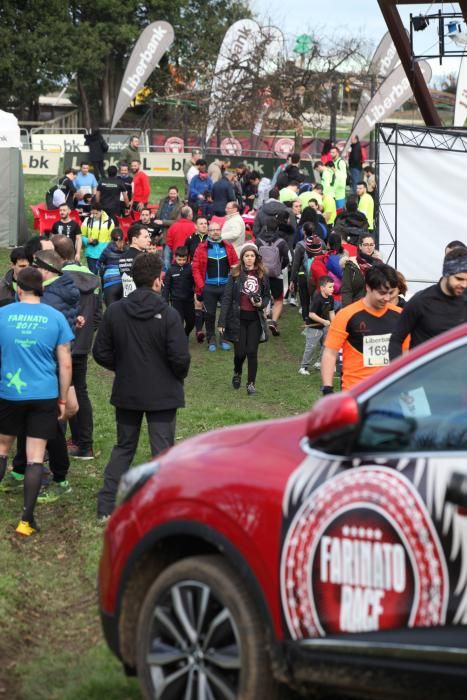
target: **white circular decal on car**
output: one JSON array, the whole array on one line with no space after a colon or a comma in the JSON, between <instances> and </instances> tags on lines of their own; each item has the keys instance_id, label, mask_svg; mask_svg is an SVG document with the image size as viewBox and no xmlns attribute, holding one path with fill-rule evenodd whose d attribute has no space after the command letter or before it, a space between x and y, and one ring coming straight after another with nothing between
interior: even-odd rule
<instances>
[{"instance_id":1,"label":"white circular decal on car","mask_svg":"<svg viewBox=\"0 0 467 700\"><path fill-rule=\"evenodd\" d=\"M307 497L293 518L285 537L281 559L281 585L282 607L289 632L294 639L396 628L442 625L445 621L449 589L446 563L438 536L422 500L410 481L395 470L382 467L361 467L348 470L328 480Z\"/></svg>"}]
</instances>

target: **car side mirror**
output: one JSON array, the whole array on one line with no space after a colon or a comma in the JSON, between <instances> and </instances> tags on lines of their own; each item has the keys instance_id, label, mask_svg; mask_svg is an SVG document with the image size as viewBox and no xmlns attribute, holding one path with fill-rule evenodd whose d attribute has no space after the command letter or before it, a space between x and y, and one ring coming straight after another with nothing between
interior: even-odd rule
<instances>
[{"instance_id":1,"label":"car side mirror","mask_svg":"<svg viewBox=\"0 0 467 700\"><path fill-rule=\"evenodd\" d=\"M360 420L359 407L354 397L343 392L336 394L328 395L316 403L309 414L307 424L307 436L312 444L318 441L329 441L341 434L354 430L358 425Z\"/></svg>"}]
</instances>

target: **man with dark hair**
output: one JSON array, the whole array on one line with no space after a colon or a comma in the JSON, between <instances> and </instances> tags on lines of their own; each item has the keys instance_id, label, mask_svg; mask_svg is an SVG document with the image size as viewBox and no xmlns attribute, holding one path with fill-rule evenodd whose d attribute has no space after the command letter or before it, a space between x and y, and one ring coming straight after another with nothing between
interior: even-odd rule
<instances>
[{"instance_id":1,"label":"man with dark hair","mask_svg":"<svg viewBox=\"0 0 467 700\"><path fill-rule=\"evenodd\" d=\"M10 267L3 278L0 281L0 305L5 305L5 304L15 300L16 296L17 282L16 284L17 277L21 269L28 267L30 263L29 264L24 247L20 246L13 249L10 253Z\"/></svg>"},{"instance_id":2,"label":"man with dark hair","mask_svg":"<svg viewBox=\"0 0 467 700\"><path fill-rule=\"evenodd\" d=\"M149 232L145 226L136 223L129 227L128 234L127 233L129 246L126 252L119 260L119 270L122 282L124 298L133 292L136 287L133 279L132 270L135 258L141 253L149 250L151 244L151 240Z\"/></svg>"},{"instance_id":3,"label":"man with dark hair","mask_svg":"<svg viewBox=\"0 0 467 700\"><path fill-rule=\"evenodd\" d=\"M0 482L5 475L8 454L16 437L22 433L25 437L26 464L24 477L18 475L24 484L24 508L16 532L24 536L30 536L39 530L34 518L34 509L41 486L45 450L47 441L55 437L57 430L57 418L64 419L66 399L71 379L70 343L74 336L63 315L41 301L43 286L40 271L29 266L19 272L17 280L19 302L0 308Z\"/></svg>"},{"instance_id":4,"label":"man with dark hair","mask_svg":"<svg viewBox=\"0 0 467 700\"><path fill-rule=\"evenodd\" d=\"M81 230L80 224L70 216L70 207L65 203L59 206L59 210L60 220L53 223L52 230L52 234L62 234L70 238L75 249L75 258L79 261L82 247Z\"/></svg>"},{"instance_id":5,"label":"man with dark hair","mask_svg":"<svg viewBox=\"0 0 467 700\"><path fill-rule=\"evenodd\" d=\"M139 149L140 141L139 137L136 135L132 135L129 140L128 145L122 150L119 161L120 166L124 163L130 164L133 161L141 162L141 157Z\"/></svg>"},{"instance_id":6,"label":"man with dark hair","mask_svg":"<svg viewBox=\"0 0 467 700\"><path fill-rule=\"evenodd\" d=\"M391 360L400 355L403 349L402 344L410 336L410 348L415 347L423 342L456 326L461 324L467 320L465 297L464 293L467 288L467 247L456 247L444 257L442 276L438 283L427 288L415 294L406 304L391 337L389 347L389 355Z\"/></svg>"},{"instance_id":7,"label":"man with dark hair","mask_svg":"<svg viewBox=\"0 0 467 700\"><path fill-rule=\"evenodd\" d=\"M116 407L117 441L105 470L103 486L98 495L98 517L104 521L113 511L119 480L131 465L137 448L143 415L147 419L152 458L174 444L177 409L184 406L184 394L183 381L187 375L190 363L187 338L178 312L169 306L161 294L161 283L162 262L158 255L149 253L136 258L133 267L133 278L137 288L129 297L114 303L106 311L94 343L93 354L95 361L115 374L110 402Z\"/></svg>"},{"instance_id":8,"label":"man with dark hair","mask_svg":"<svg viewBox=\"0 0 467 700\"><path fill-rule=\"evenodd\" d=\"M179 218L183 204L179 197L178 187L174 186L170 186L166 197L164 197L160 200L157 212L157 217L154 221L155 224L162 227L162 231L164 235L164 239L169 227Z\"/></svg>"},{"instance_id":9,"label":"man with dark hair","mask_svg":"<svg viewBox=\"0 0 467 700\"><path fill-rule=\"evenodd\" d=\"M132 194L132 186L133 178L129 172L129 165L125 162L121 162L119 165L118 181L123 185L124 185L129 202L131 202ZM120 216L124 216L129 209L125 206L122 193L120 200Z\"/></svg>"},{"instance_id":10,"label":"man with dark hair","mask_svg":"<svg viewBox=\"0 0 467 700\"><path fill-rule=\"evenodd\" d=\"M352 135L349 153L348 162L351 178L352 193L356 193L357 184L362 178L362 170L363 158L361 144L358 135Z\"/></svg>"},{"instance_id":11,"label":"man with dark hair","mask_svg":"<svg viewBox=\"0 0 467 700\"><path fill-rule=\"evenodd\" d=\"M396 326L401 309L388 302L398 287L398 278L395 270L386 264L370 267L366 276L366 296L339 311L330 325L326 339L321 361L322 394L333 393L333 379L339 350L343 350L342 377L342 389L347 389L389 363L388 345L390 337Z\"/></svg>"},{"instance_id":12,"label":"man with dark hair","mask_svg":"<svg viewBox=\"0 0 467 700\"><path fill-rule=\"evenodd\" d=\"M462 248L466 248L466 246L462 241L458 240L453 240L446 245L445 250L444 252L445 256L450 252L456 248L460 247Z\"/></svg>"},{"instance_id":13,"label":"man with dark hair","mask_svg":"<svg viewBox=\"0 0 467 700\"><path fill-rule=\"evenodd\" d=\"M133 159L131 162L131 171L133 176L132 191L132 207L134 210L141 211L148 203L150 196L150 185L149 178L146 173L142 170L140 161Z\"/></svg>"},{"instance_id":14,"label":"man with dark hair","mask_svg":"<svg viewBox=\"0 0 467 700\"><path fill-rule=\"evenodd\" d=\"M193 176L190 183L188 197L190 206L193 210L195 216L197 215L199 207L204 201L206 192L212 192L213 183L207 172L207 161L203 159L200 159L195 163L198 170L198 174Z\"/></svg>"},{"instance_id":15,"label":"man with dark hair","mask_svg":"<svg viewBox=\"0 0 467 700\"><path fill-rule=\"evenodd\" d=\"M95 199L96 203L100 203L104 211L113 219L115 224L118 223L116 217L120 215L121 203L121 198L124 203L125 207L129 209L130 203L127 193L126 187L118 176L116 166L112 165L107 170L107 177L103 177L97 187Z\"/></svg>"},{"instance_id":16,"label":"man with dark hair","mask_svg":"<svg viewBox=\"0 0 467 700\"><path fill-rule=\"evenodd\" d=\"M76 190L74 185L74 181L76 176L76 170L70 167L66 169L63 177L59 179L58 186L53 195L53 203L54 207L58 207L62 204L67 204L71 209L74 208L75 200L77 196Z\"/></svg>"},{"instance_id":17,"label":"man with dark hair","mask_svg":"<svg viewBox=\"0 0 467 700\"><path fill-rule=\"evenodd\" d=\"M89 460L94 458L93 445L93 412L87 389L87 361L92 345L93 336L99 325L102 315L102 296L99 277L91 272L88 267L75 260L74 255L74 250L71 240L61 235L52 238L55 250L63 261L62 272L71 278L79 292L79 304L78 315L82 321L76 329L75 334L75 340L72 350L72 384L75 389L79 408L76 414L69 421L71 430L72 444L68 449L68 454L72 457L78 459Z\"/></svg>"}]
</instances>

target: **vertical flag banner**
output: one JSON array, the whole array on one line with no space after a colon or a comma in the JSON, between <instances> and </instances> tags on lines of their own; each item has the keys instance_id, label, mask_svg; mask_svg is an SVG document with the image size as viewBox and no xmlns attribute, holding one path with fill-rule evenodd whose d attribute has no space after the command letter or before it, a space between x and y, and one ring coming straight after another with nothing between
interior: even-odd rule
<instances>
[{"instance_id":1,"label":"vertical flag banner","mask_svg":"<svg viewBox=\"0 0 467 700\"><path fill-rule=\"evenodd\" d=\"M257 22L249 19L244 19L236 22L227 30L222 43L217 60L211 90L208 121L204 139L206 147L215 130L225 113L223 106L224 99L233 85L237 85L246 75L246 70L250 61L253 61L261 34L261 30Z\"/></svg>"},{"instance_id":2,"label":"vertical flag banner","mask_svg":"<svg viewBox=\"0 0 467 700\"><path fill-rule=\"evenodd\" d=\"M358 136L360 140L369 134L378 122L382 122L407 101L413 94L409 81L405 73L403 66L399 65L384 81L374 96L368 104L352 130L352 135ZM430 65L425 61L420 61L419 66L426 82L430 81L432 73Z\"/></svg>"},{"instance_id":3,"label":"vertical flag banner","mask_svg":"<svg viewBox=\"0 0 467 700\"><path fill-rule=\"evenodd\" d=\"M454 118L454 126L463 127L467 116L467 58L465 53L461 60L458 77L457 84Z\"/></svg>"},{"instance_id":4,"label":"vertical flag banner","mask_svg":"<svg viewBox=\"0 0 467 700\"><path fill-rule=\"evenodd\" d=\"M134 98L158 64L163 55L170 47L174 40L174 31L172 26L163 20L149 24L142 32L130 56L121 85L111 125L111 132L119 121Z\"/></svg>"},{"instance_id":5,"label":"vertical flag banner","mask_svg":"<svg viewBox=\"0 0 467 700\"><path fill-rule=\"evenodd\" d=\"M385 78L390 74L400 60L396 48L389 32L387 32L383 37L377 47L371 61L368 72L370 76ZM365 88L362 92L353 125L355 125L367 105L371 99L370 93Z\"/></svg>"}]
</instances>

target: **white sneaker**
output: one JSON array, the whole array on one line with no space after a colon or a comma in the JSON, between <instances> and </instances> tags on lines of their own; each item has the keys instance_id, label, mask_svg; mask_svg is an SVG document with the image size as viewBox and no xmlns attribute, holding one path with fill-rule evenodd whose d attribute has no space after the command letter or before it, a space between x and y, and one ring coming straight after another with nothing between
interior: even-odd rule
<instances>
[{"instance_id":1,"label":"white sneaker","mask_svg":"<svg viewBox=\"0 0 467 700\"><path fill-rule=\"evenodd\" d=\"M315 370L320 370L321 366L320 362L316 362L313 366Z\"/></svg>"},{"instance_id":2,"label":"white sneaker","mask_svg":"<svg viewBox=\"0 0 467 700\"><path fill-rule=\"evenodd\" d=\"M289 297L289 305L297 307L297 302L295 298L296 297Z\"/></svg>"},{"instance_id":3,"label":"white sneaker","mask_svg":"<svg viewBox=\"0 0 467 700\"><path fill-rule=\"evenodd\" d=\"M300 375L309 376L310 374L310 372L304 367L300 367L298 371L298 372Z\"/></svg>"}]
</instances>

